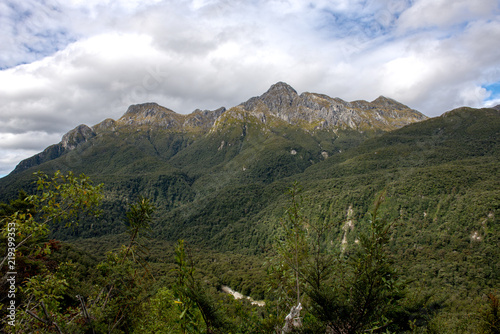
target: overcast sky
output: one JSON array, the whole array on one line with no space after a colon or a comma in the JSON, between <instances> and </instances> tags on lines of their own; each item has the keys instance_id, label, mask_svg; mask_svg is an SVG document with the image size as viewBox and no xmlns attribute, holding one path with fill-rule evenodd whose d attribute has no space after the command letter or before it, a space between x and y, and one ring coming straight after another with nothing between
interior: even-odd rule
<instances>
[{"instance_id":1,"label":"overcast sky","mask_svg":"<svg viewBox=\"0 0 500 334\"><path fill-rule=\"evenodd\" d=\"M0 0L0 176L7 174L22 160L60 141L63 134L82 123L92 126L107 118L118 119L131 103L156 102L179 113L189 113L196 109L213 109L223 106L229 108L265 92L274 82L285 81L300 93L306 91L320 93L350 101L360 99L371 101L381 95L395 99L432 117L459 106L492 106L500 103L500 2L496 0L324 0L312 1L290 0L50 0Z\"/></svg>"}]
</instances>

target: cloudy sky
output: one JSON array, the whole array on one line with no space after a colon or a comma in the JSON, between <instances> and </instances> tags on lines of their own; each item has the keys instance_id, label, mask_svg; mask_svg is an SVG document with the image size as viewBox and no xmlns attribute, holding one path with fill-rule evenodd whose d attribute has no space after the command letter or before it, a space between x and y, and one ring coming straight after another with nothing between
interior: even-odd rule
<instances>
[{"instance_id":1,"label":"cloudy sky","mask_svg":"<svg viewBox=\"0 0 500 334\"><path fill-rule=\"evenodd\" d=\"M393 98L429 116L437 116L455 107L466 105L476 107L500 104L500 1L493 0L213 0L0 0L0 176L9 173L18 162L61 140L62 135L79 124L93 125L107 118L119 118L130 104L154 101L179 113L189 113L196 109L214 109L222 106L231 107L263 93L275 82L286 81L300 93L306 91L320 93L350 101L359 99L372 100L381 95Z\"/></svg>"}]
</instances>

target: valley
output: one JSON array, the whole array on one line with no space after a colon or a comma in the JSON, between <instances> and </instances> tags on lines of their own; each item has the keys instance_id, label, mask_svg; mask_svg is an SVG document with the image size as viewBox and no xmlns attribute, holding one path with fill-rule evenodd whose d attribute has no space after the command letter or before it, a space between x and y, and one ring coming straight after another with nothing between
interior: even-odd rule
<instances>
[{"instance_id":1,"label":"valley","mask_svg":"<svg viewBox=\"0 0 500 334\"><path fill-rule=\"evenodd\" d=\"M148 198L154 208L148 232L138 241L148 249L145 259L153 280L146 284L153 288L141 300L152 301L139 307L164 307L177 316L167 302L180 299L171 295L180 270L186 273L184 284L195 290L202 287L221 303L234 304L221 292L226 287L257 300L265 300L265 307L259 311L249 302L240 307L227 306L223 311L234 319L235 332L265 332L283 320L290 310L290 295L280 295L276 283L286 279L273 272L284 225L291 203L289 189L295 185L300 188L300 214L309 233L315 226L326 226L320 243L322 252L350 257L358 253L363 235L369 235L373 225L370 214L383 193L378 215L389 224L387 242L383 249L402 286L395 313L387 315L402 320L390 322L394 332L417 333L475 333L490 294L498 294L500 287L500 224L500 112L496 109L457 108L432 119L389 98L381 97L373 101L346 101L314 93L298 93L285 83L276 83L267 92L237 106L182 115L153 103L131 106L119 120L108 119L94 126L81 125L67 133L59 143L20 163L12 173L0 180L0 200L6 203L16 199L20 190L36 194L34 173L40 170L50 175L59 170L63 173L86 174L95 185L103 183L101 213L99 217L82 216L78 224L68 228L63 221L50 221L48 238L63 241L63 253L53 252L54 261L62 263L71 258L80 267L82 283L96 286L102 277L91 271L100 262L101 271L112 267L109 252L116 252L129 242L127 216L130 206L142 198ZM184 239L186 250L185 267L180 268L175 243ZM319 321L312 316L312 301L305 298L304 323ZM61 298L67 305L79 306L69 295ZM245 329L245 317L250 317L252 325ZM193 318L203 318L195 312Z\"/></svg>"}]
</instances>

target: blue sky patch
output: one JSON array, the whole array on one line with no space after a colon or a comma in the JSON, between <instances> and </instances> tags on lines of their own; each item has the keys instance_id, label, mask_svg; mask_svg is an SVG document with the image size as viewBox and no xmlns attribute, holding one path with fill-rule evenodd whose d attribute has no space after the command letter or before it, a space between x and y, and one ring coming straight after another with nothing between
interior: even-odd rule
<instances>
[{"instance_id":1,"label":"blue sky patch","mask_svg":"<svg viewBox=\"0 0 500 334\"><path fill-rule=\"evenodd\" d=\"M324 32L330 38L334 39L353 38L356 40L368 40L387 35L392 32L394 20L394 16L383 11L368 14L364 13L335 11L330 9L321 9L321 18L316 24L316 30Z\"/></svg>"},{"instance_id":2,"label":"blue sky patch","mask_svg":"<svg viewBox=\"0 0 500 334\"><path fill-rule=\"evenodd\" d=\"M74 34L68 29L66 21L68 14L62 12L61 8L48 4L44 1L31 3L27 1L23 2L8 1L6 7L6 18L4 22L4 28L3 32L6 36L2 40L7 46L0 57L0 70L14 67L23 64L27 64L51 55L65 48L71 43L77 40L78 36Z\"/></svg>"},{"instance_id":3,"label":"blue sky patch","mask_svg":"<svg viewBox=\"0 0 500 334\"><path fill-rule=\"evenodd\" d=\"M500 98L500 82L496 82L488 85L486 85L481 86L487 90L487 91L491 92L491 95L485 100L488 101Z\"/></svg>"}]
</instances>

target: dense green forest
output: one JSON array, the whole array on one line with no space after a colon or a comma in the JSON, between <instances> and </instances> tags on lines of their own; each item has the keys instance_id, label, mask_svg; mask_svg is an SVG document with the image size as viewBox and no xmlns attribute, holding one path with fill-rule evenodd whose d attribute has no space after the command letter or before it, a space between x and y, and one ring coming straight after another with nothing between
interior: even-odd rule
<instances>
[{"instance_id":1,"label":"dense green forest","mask_svg":"<svg viewBox=\"0 0 500 334\"><path fill-rule=\"evenodd\" d=\"M499 333L500 257L500 179L500 116L498 110L462 108L386 133L360 133L352 130L312 131L279 124L271 129L247 120L232 123L207 135L164 132L155 130L104 132L64 155L1 179L2 250L8 255L9 223L16 222L16 234L16 326L9 326L8 267L2 263L2 325L5 332L78 333L272 333L286 331L285 317L300 303L301 309L290 332L315 333ZM222 291L223 285L266 303L261 307L244 298L237 300Z\"/></svg>"}]
</instances>

